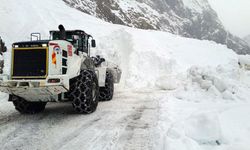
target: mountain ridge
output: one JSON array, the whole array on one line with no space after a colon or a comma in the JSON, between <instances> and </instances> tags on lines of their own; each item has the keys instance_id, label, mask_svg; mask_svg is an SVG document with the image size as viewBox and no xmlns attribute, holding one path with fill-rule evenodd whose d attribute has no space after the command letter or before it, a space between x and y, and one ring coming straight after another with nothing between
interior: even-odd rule
<instances>
[{"instance_id":1,"label":"mountain ridge","mask_svg":"<svg viewBox=\"0 0 250 150\"><path fill-rule=\"evenodd\" d=\"M227 45L228 48L233 49L236 53L241 54L250 54L250 48L247 43L243 40L227 31L222 24L218 17L216 12L212 8L207 0L137 0L128 1L122 0L76 0L62 0L66 3L71 7L75 8L83 12L102 19L108 22L111 22L115 24L119 24L142 29L146 29L159 30L168 32L186 37L199 39L204 40L211 40L221 44Z\"/></svg>"},{"instance_id":2,"label":"mountain ridge","mask_svg":"<svg viewBox=\"0 0 250 150\"><path fill-rule=\"evenodd\" d=\"M248 44L249 46L250 44L250 35L247 36L243 38Z\"/></svg>"}]
</instances>

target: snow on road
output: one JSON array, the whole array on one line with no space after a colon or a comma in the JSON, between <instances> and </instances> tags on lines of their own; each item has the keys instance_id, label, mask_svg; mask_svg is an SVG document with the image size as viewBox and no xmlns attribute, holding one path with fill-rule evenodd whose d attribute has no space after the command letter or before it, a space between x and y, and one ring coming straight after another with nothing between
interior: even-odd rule
<instances>
[{"instance_id":1,"label":"snow on road","mask_svg":"<svg viewBox=\"0 0 250 150\"><path fill-rule=\"evenodd\" d=\"M0 106L1 112L0 117L0 141L1 149L117 149L121 148L134 149L151 149L155 146L154 142L155 132L159 115L158 109L159 105L155 95L159 95L158 92L154 93L145 92L117 91L112 102L106 102L100 103L97 111L90 115L84 115L74 114L70 104L49 104L44 113L37 115L21 115L14 110L13 107L8 104L4 107Z\"/></svg>"},{"instance_id":2,"label":"snow on road","mask_svg":"<svg viewBox=\"0 0 250 150\"><path fill-rule=\"evenodd\" d=\"M36 115L21 115L15 111L11 103L3 102L5 104L0 106L0 141L1 149L20 149L24 150L33 149L49 149L47 150L60 149L64 150L71 149L92 149L99 150L134 149L149 150L153 149L172 150L208 150L212 149L219 150L236 150L242 146L241 150L245 150L249 140L241 136L249 137L250 133L250 122L248 118L250 113L249 109L250 105L244 102L236 102L235 104L224 102L213 103L209 102L200 102L181 100L175 97L176 91L168 92L164 91L130 90L118 89L115 93L114 99L109 102L101 102L96 112L90 115L83 115L75 114L70 103L61 104L53 103L49 104L43 113Z\"/></svg>"}]
</instances>

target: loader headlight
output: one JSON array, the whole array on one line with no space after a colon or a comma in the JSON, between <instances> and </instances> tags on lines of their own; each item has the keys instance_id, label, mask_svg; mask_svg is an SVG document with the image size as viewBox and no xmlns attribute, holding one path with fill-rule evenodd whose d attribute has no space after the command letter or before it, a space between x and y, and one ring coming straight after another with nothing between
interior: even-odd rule
<instances>
[{"instance_id":1,"label":"loader headlight","mask_svg":"<svg viewBox=\"0 0 250 150\"><path fill-rule=\"evenodd\" d=\"M42 44L42 47L47 47L49 45L46 44Z\"/></svg>"}]
</instances>

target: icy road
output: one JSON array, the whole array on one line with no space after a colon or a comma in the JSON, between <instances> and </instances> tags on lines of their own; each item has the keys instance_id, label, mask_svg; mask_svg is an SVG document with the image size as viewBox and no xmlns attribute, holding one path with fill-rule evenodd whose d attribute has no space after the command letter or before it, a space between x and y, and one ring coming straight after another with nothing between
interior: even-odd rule
<instances>
[{"instance_id":1,"label":"icy road","mask_svg":"<svg viewBox=\"0 0 250 150\"><path fill-rule=\"evenodd\" d=\"M228 135L227 131L232 127L237 126L237 122L231 122L231 120L237 119L237 110L239 107L244 114L248 112L249 105L243 104L216 104L216 108L211 102L206 104L193 101L185 101L175 98L173 92L157 91L152 92L142 91L117 90L113 100L109 102L100 102L98 109L95 113L88 115L83 115L75 114L71 107L70 103L60 104L62 103L51 103L47 105L45 112L35 115L21 115L15 111L11 103L5 102L0 107L0 149L13 149L17 150L46 149L84 150L123 149L147 150L148 149L169 149L184 150L189 149L193 150L200 149L225 149L232 146L228 140L221 137L221 131ZM221 128L225 122L227 128L223 132ZM233 130L240 135L244 129L237 129L240 131ZM209 112L198 114L202 110L209 110ZM220 120L220 124L217 124L220 116L224 116ZM241 121L238 125L245 123ZM248 131L245 135L250 135ZM247 114L245 118L247 122Z\"/></svg>"}]
</instances>

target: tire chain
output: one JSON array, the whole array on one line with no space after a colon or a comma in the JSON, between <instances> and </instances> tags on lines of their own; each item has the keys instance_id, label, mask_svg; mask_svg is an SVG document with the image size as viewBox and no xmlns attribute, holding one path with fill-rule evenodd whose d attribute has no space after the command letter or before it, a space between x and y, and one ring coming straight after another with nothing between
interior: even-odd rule
<instances>
[{"instance_id":1,"label":"tire chain","mask_svg":"<svg viewBox=\"0 0 250 150\"><path fill-rule=\"evenodd\" d=\"M108 101L112 99L113 98L114 86L114 81L113 76L111 72L112 71L107 71L106 74L105 87L101 87L100 90L100 96L99 96L101 101Z\"/></svg>"},{"instance_id":2,"label":"tire chain","mask_svg":"<svg viewBox=\"0 0 250 150\"><path fill-rule=\"evenodd\" d=\"M98 89L98 84L96 76L94 72L89 70L83 70L78 77L74 79L73 83L71 84L70 91L70 96L73 100L72 103L74 110L79 113L84 113L88 114L93 112L97 109L96 108L98 102L98 98L96 97L95 101L91 100L94 98L92 98L93 82L96 82L97 85L96 85ZM96 91L97 93L95 94L98 94L98 91Z\"/></svg>"},{"instance_id":3,"label":"tire chain","mask_svg":"<svg viewBox=\"0 0 250 150\"><path fill-rule=\"evenodd\" d=\"M29 102L24 99L23 98L11 95L10 94L10 99L12 100L16 110L18 110L20 113L25 114L33 114L41 112L45 109L46 102Z\"/></svg>"}]
</instances>

